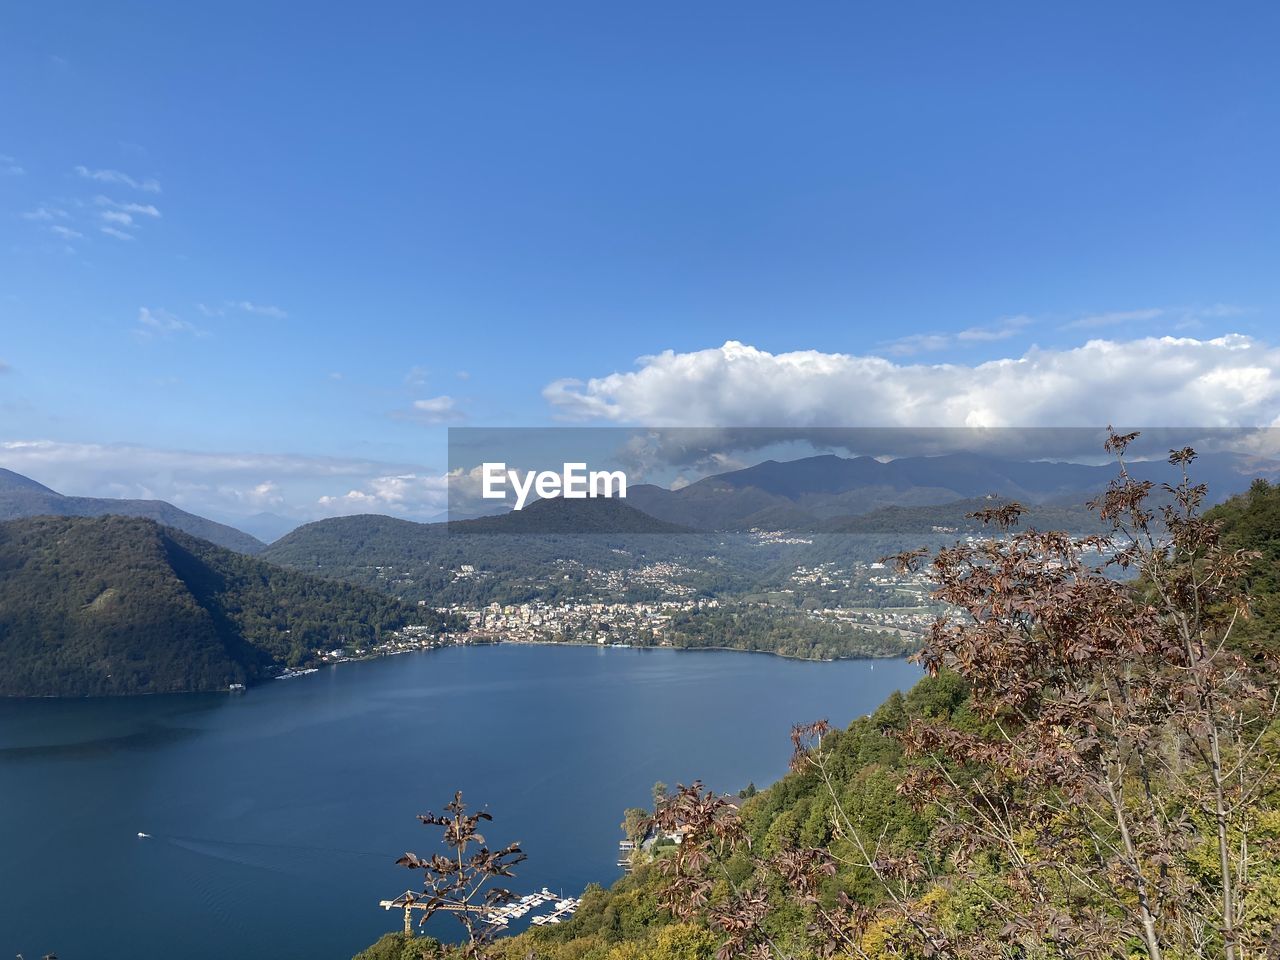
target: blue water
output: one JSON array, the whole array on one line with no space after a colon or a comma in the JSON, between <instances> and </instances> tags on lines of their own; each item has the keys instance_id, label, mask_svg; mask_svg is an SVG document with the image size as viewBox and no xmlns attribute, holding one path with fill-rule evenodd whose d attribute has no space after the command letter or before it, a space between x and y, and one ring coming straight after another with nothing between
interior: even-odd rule
<instances>
[{"instance_id":1,"label":"blue water","mask_svg":"<svg viewBox=\"0 0 1280 960\"><path fill-rule=\"evenodd\" d=\"M722 791L767 784L786 771L791 723L826 717L840 726L873 709L893 690L909 688L920 672L903 661L807 663L751 654L504 645L450 649L328 668L316 674L255 688L242 696L176 696L103 700L0 702L0 956L157 960L179 954L188 960L242 956L341 960L402 923L400 914L379 909L376 903L419 883L393 860L407 849L424 854L437 850L438 831L417 824L415 814L441 808L456 788L496 816L484 833L492 844L520 840L529 854L512 889L578 892L589 882L613 882L623 808L648 804L654 781L686 782L698 777ZM450 917L431 932L453 936Z\"/></svg>"}]
</instances>

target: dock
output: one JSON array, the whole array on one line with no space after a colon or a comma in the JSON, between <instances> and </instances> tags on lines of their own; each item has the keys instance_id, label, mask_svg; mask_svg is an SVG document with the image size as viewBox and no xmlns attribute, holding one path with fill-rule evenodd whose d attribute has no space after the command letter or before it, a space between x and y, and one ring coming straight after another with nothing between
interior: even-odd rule
<instances>
[{"instance_id":1,"label":"dock","mask_svg":"<svg viewBox=\"0 0 1280 960\"><path fill-rule=\"evenodd\" d=\"M570 918L581 903L581 898L568 897L556 902L554 910L549 914L532 917L530 922L535 925L558 924Z\"/></svg>"}]
</instances>

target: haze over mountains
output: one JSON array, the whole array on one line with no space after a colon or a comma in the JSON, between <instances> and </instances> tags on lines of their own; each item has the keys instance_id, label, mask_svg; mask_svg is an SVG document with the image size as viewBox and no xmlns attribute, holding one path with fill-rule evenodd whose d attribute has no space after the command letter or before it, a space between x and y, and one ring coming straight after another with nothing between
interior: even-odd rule
<instances>
[{"instance_id":1,"label":"haze over mountains","mask_svg":"<svg viewBox=\"0 0 1280 960\"><path fill-rule=\"evenodd\" d=\"M111 515L147 518L240 553L253 554L260 552L266 546L260 540L236 528L187 512L164 501L65 496L29 478L0 467L0 521L39 516L97 517Z\"/></svg>"},{"instance_id":2,"label":"haze over mountains","mask_svg":"<svg viewBox=\"0 0 1280 960\"><path fill-rule=\"evenodd\" d=\"M1084 520L1083 504L1115 477L1116 466L1044 461L1022 461L969 453L881 460L866 456L846 458L828 454L781 462L770 460L745 468L710 476L673 491L653 484L630 485L625 501L598 500L547 506L534 502L522 511L453 522L451 533L625 533L734 532L759 528L811 532L906 532L924 526L962 522L969 502L993 495L1041 508L1033 513L1042 527L1056 522L1072 529ZM263 541L241 529L184 511L166 502L65 496L21 474L0 468L0 521L37 515L86 516L118 515L145 517L241 553L258 554L267 548ZM1255 477L1280 478L1280 462L1233 454L1204 455L1196 463L1196 476L1209 484L1211 503L1245 490ZM293 522L270 513L239 521L269 541L291 534ZM1177 480L1167 463L1153 460L1130 463L1131 474L1158 484ZM314 536L316 524L341 524L339 517L299 527Z\"/></svg>"},{"instance_id":3,"label":"haze over mountains","mask_svg":"<svg viewBox=\"0 0 1280 960\"><path fill-rule=\"evenodd\" d=\"M852 458L824 455L783 462L770 460L747 468L711 476L674 491L648 484L629 487L627 503L659 520L703 530L744 530L754 528L817 530L840 530L843 518L860 517L885 508L937 506L991 495L1027 504L1079 508L1116 476L1115 464L1093 465L1064 462L1007 460L968 452L939 456L902 458L884 462L868 456ZM1201 457L1194 474L1209 484L1212 503L1247 489L1254 477L1280 477L1280 463L1231 454ZM1173 469L1164 461L1140 461L1129 465L1132 476L1157 483L1177 481Z\"/></svg>"},{"instance_id":4,"label":"haze over mountains","mask_svg":"<svg viewBox=\"0 0 1280 960\"><path fill-rule=\"evenodd\" d=\"M598 589L595 571L626 571L661 562L685 568L683 588L721 598L753 596L800 566L870 560L929 538L935 542L980 530L966 515L998 499L1018 499L1029 507L1028 524L1083 533L1094 522L1083 506L1115 476L1115 467L1008 460L961 454L890 461L829 456L765 463L701 480L677 491L639 484L624 499L539 500L520 511L470 520L424 524L378 515L338 517L308 523L271 544L159 501L66 497L22 475L0 470L0 695L74 695L222 689L304 660L313 652L417 621L437 605L579 599ZM1254 477L1280 477L1280 464L1226 455L1201 458L1194 475L1210 483L1212 503L1249 489ZM1133 463L1131 474L1157 483L1177 480L1167 463ZM790 530L786 537L748 532Z\"/></svg>"}]
</instances>

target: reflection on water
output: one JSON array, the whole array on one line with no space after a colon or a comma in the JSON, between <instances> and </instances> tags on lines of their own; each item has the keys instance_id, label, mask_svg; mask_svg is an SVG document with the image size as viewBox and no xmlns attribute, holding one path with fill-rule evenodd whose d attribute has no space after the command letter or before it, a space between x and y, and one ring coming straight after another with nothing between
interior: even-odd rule
<instances>
[{"instance_id":1,"label":"reflection on water","mask_svg":"<svg viewBox=\"0 0 1280 960\"><path fill-rule=\"evenodd\" d=\"M918 670L900 661L801 663L758 654L510 646L452 649L345 666L257 688L242 696L174 696L102 700L0 702L0 953L145 960L171 955L176 943L189 960L261 953L277 958L345 958L400 922L375 906L415 881L392 862L403 851L431 852L437 836L416 823L415 814L439 808L457 788L495 814L490 841L520 840L531 855L513 888L579 891L587 882L611 883L623 809L647 803L655 780L674 784L700 777L719 790L768 783L786 771L791 723L825 716L841 726L917 678ZM93 894L69 911L64 895L89 883Z\"/></svg>"}]
</instances>

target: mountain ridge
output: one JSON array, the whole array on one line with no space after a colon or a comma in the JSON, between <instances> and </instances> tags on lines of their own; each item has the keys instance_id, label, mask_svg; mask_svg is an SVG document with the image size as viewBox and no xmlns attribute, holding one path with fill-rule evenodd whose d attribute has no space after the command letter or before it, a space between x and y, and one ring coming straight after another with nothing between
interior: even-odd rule
<instances>
[{"instance_id":1,"label":"mountain ridge","mask_svg":"<svg viewBox=\"0 0 1280 960\"><path fill-rule=\"evenodd\" d=\"M12 470L0 468L0 522L36 516L61 516L96 517L112 515L147 518L231 550L250 555L260 553L266 545L257 538L234 527L191 513L162 500L122 499L68 496Z\"/></svg>"}]
</instances>

